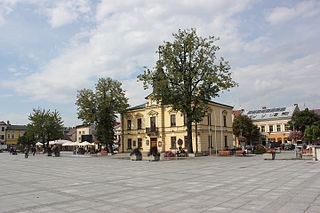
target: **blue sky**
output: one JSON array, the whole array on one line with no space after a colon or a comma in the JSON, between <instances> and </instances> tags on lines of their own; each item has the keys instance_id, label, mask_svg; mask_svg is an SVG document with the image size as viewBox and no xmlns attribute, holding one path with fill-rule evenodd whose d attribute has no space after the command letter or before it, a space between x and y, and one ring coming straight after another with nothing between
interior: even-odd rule
<instances>
[{"instance_id":1,"label":"blue sky","mask_svg":"<svg viewBox=\"0 0 320 213\"><path fill-rule=\"evenodd\" d=\"M195 28L201 36L215 35L221 38L217 43L221 48L218 54L230 62L233 78L239 83L239 87L223 93L215 100L240 108L252 109L263 107L288 106L297 103L302 107L320 108L319 80L320 54L320 2L316 0L279 0L275 1L251 0L204 0L194 1L144 0L120 1L103 0L99 1L79 0L0 0L0 120L9 120L13 123L24 124L28 123L28 114L38 107L60 111L66 126L73 126L81 123L77 118L77 110L75 104L77 90L84 88L93 88L98 77L109 77L122 81L131 105L141 104L148 92L143 90L142 84L137 82L136 76L143 71L144 66L152 67L157 57L155 53L157 46L166 40L172 40L171 34L182 28Z\"/></svg>"}]
</instances>

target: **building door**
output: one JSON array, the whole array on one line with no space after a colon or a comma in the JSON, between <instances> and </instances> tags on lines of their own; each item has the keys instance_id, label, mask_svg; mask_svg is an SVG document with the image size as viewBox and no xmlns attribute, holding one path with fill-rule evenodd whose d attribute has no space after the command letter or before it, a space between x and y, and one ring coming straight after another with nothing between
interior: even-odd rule
<instances>
[{"instance_id":1,"label":"building door","mask_svg":"<svg viewBox=\"0 0 320 213\"><path fill-rule=\"evenodd\" d=\"M157 148L157 138L150 138L151 142L150 140L150 149L153 147Z\"/></svg>"}]
</instances>

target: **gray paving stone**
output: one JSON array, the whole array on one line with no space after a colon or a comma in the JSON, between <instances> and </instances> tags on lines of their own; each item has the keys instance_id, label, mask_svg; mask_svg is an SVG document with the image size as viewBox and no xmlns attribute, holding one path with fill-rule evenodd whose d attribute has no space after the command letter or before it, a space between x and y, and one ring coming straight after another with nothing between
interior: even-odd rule
<instances>
[{"instance_id":1,"label":"gray paving stone","mask_svg":"<svg viewBox=\"0 0 320 213\"><path fill-rule=\"evenodd\" d=\"M139 162L134 162L127 160L114 159L114 157L92 157L80 158L64 156L56 158L39 155L25 159L22 155L12 156L5 153L0 153L0 169L1 173L0 190L0 212L14 213L19 212L155 212L163 213L168 212L268 212L320 212L320 162L283 160L266 161L260 156L239 158L233 157L203 157L181 161ZM276 156L278 158L285 158L293 154L284 152Z\"/></svg>"}]
</instances>

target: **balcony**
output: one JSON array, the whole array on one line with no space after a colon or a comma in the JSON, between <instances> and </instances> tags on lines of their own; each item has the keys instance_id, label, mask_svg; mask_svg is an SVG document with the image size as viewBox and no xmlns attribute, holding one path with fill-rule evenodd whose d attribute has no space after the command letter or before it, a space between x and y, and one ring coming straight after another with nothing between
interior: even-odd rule
<instances>
[{"instance_id":1,"label":"balcony","mask_svg":"<svg viewBox=\"0 0 320 213\"><path fill-rule=\"evenodd\" d=\"M158 127L154 127L150 128L146 128L146 132L148 136L158 136L159 132L159 131Z\"/></svg>"}]
</instances>

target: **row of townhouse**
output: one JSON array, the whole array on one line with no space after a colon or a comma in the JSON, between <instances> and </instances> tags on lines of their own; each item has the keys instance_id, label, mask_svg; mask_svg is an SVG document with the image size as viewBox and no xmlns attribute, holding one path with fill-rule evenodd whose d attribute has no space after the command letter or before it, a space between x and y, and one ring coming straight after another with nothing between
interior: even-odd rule
<instances>
[{"instance_id":1,"label":"row of townhouse","mask_svg":"<svg viewBox=\"0 0 320 213\"><path fill-rule=\"evenodd\" d=\"M18 142L19 137L23 136L27 129L26 125L16 125L10 124L10 122L8 120L6 124L4 121L0 121L0 144L12 145L16 145Z\"/></svg>"}]
</instances>

